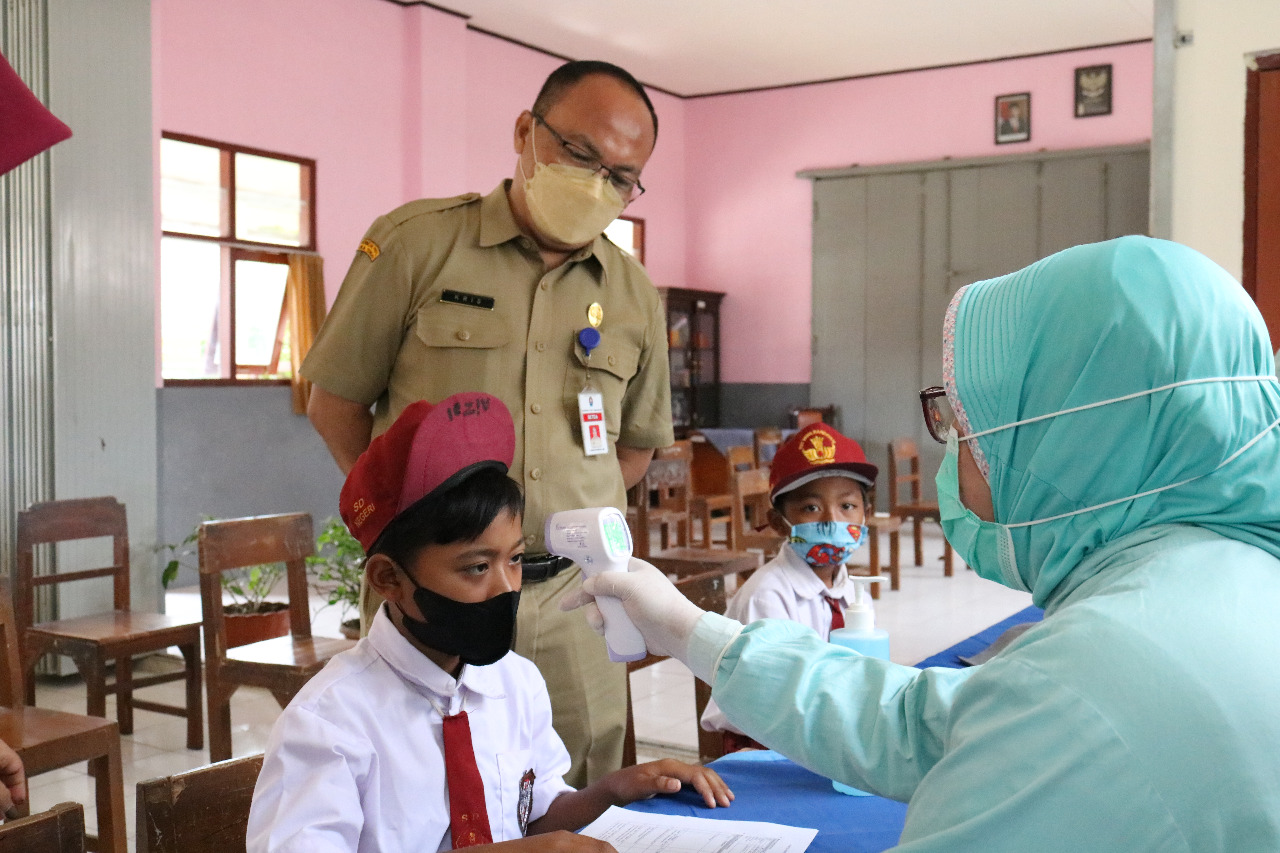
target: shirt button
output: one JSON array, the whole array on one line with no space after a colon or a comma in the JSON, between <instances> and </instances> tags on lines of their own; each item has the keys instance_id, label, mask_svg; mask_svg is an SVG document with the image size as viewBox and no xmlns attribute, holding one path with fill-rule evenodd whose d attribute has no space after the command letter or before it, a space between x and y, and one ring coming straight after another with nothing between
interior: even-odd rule
<instances>
[{"instance_id":1,"label":"shirt button","mask_svg":"<svg viewBox=\"0 0 1280 853\"><path fill-rule=\"evenodd\" d=\"M616 366L617 358L613 355L608 356L608 363L612 366Z\"/></svg>"},{"instance_id":2,"label":"shirt button","mask_svg":"<svg viewBox=\"0 0 1280 853\"><path fill-rule=\"evenodd\" d=\"M542 472L540 468L536 468L531 469L529 473L530 478L534 480L538 480L542 477Z\"/></svg>"},{"instance_id":3,"label":"shirt button","mask_svg":"<svg viewBox=\"0 0 1280 853\"><path fill-rule=\"evenodd\" d=\"M538 352L544 352L546 349L546 343L540 341L536 343L535 347Z\"/></svg>"},{"instance_id":4,"label":"shirt button","mask_svg":"<svg viewBox=\"0 0 1280 853\"><path fill-rule=\"evenodd\" d=\"M549 281L543 280L540 284L540 289L544 291L549 290Z\"/></svg>"},{"instance_id":5,"label":"shirt button","mask_svg":"<svg viewBox=\"0 0 1280 853\"><path fill-rule=\"evenodd\" d=\"M542 410L541 404L535 403L530 406L532 413L536 414L540 414Z\"/></svg>"},{"instance_id":6,"label":"shirt button","mask_svg":"<svg viewBox=\"0 0 1280 853\"><path fill-rule=\"evenodd\" d=\"M472 334L467 330L463 329L456 332L457 339L464 342L469 340Z\"/></svg>"}]
</instances>

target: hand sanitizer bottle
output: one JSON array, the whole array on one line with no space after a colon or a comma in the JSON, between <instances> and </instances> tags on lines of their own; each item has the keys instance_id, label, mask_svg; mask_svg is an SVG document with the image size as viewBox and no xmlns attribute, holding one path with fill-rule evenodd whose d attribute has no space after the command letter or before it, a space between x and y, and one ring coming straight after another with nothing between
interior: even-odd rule
<instances>
[{"instance_id":1,"label":"hand sanitizer bottle","mask_svg":"<svg viewBox=\"0 0 1280 853\"><path fill-rule=\"evenodd\" d=\"M882 581L882 576L864 576L848 575L848 581L856 584L855 601L845 612L845 627L831 631L830 642L853 650L867 656L889 660L889 640L887 631L875 628L875 617L868 589L869 584Z\"/></svg>"}]
</instances>

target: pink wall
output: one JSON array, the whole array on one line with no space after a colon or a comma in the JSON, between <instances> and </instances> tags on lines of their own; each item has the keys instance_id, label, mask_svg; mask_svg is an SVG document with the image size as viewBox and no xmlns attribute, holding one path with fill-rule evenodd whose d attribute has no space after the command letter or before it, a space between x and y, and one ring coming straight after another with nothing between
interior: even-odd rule
<instances>
[{"instance_id":1,"label":"pink wall","mask_svg":"<svg viewBox=\"0 0 1280 853\"><path fill-rule=\"evenodd\" d=\"M561 60L467 29L464 19L423 6L402 7L380 0L240 0L154 0L153 5L153 119L157 137L163 129L317 159L317 231L319 250L327 258L326 287L332 301L360 237L375 217L413 198L488 191L514 171L513 126L520 111L530 106L544 78ZM647 256L656 283L681 285L685 274L682 102L658 94L662 140L645 174L646 182L659 187L631 211L648 219Z\"/></svg>"},{"instance_id":2,"label":"pink wall","mask_svg":"<svg viewBox=\"0 0 1280 853\"><path fill-rule=\"evenodd\" d=\"M810 379L811 187L795 173L807 169L906 162L1131 143L1151 138L1152 48L1148 43L1039 57L685 101L687 286L728 292L723 308L723 380L729 382L804 383ZM1104 63L1114 64L1113 114L1107 117L1073 118L1074 67ZM996 146L993 140L993 97L1025 91L1032 93L1032 141Z\"/></svg>"}]
</instances>

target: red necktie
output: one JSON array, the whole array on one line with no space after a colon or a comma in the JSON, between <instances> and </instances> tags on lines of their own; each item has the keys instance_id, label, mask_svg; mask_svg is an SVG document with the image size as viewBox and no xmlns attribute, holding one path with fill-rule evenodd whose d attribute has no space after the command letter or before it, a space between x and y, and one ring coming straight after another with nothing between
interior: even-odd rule
<instances>
[{"instance_id":1,"label":"red necktie","mask_svg":"<svg viewBox=\"0 0 1280 853\"><path fill-rule=\"evenodd\" d=\"M830 626L831 630L841 629L845 627L845 621L842 610L837 600L834 597L824 596L824 598L831 609L832 613L831 625Z\"/></svg>"},{"instance_id":2,"label":"red necktie","mask_svg":"<svg viewBox=\"0 0 1280 853\"><path fill-rule=\"evenodd\" d=\"M466 711L443 718L443 735L446 775L450 812L450 828L453 848L492 843L489 821L486 808L483 783L476 762Z\"/></svg>"}]
</instances>

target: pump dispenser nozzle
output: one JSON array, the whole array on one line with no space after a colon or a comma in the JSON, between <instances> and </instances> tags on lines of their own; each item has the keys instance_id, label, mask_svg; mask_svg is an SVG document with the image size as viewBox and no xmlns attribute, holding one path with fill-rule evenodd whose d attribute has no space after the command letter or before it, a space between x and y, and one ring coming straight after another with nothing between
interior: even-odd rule
<instances>
[{"instance_id":1,"label":"pump dispenser nozzle","mask_svg":"<svg viewBox=\"0 0 1280 853\"><path fill-rule=\"evenodd\" d=\"M885 659L889 659L889 643L887 631L876 629L874 611L868 591L868 584L884 581L882 576L870 576L848 575L847 580L856 584L854 604L845 610L845 627L831 631L830 642L856 651L863 655Z\"/></svg>"}]
</instances>

